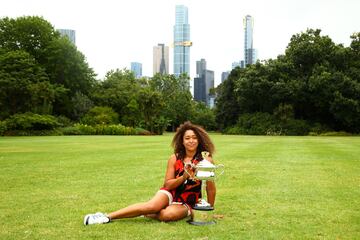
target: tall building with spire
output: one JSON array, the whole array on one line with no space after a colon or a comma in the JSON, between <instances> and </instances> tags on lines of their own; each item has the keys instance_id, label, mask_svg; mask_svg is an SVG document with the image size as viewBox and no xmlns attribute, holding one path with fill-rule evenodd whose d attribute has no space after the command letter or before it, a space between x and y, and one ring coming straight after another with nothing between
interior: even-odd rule
<instances>
[{"instance_id":1,"label":"tall building with spire","mask_svg":"<svg viewBox=\"0 0 360 240\"><path fill-rule=\"evenodd\" d=\"M255 64L257 59L256 60L257 56L256 51L253 46L253 36L254 20L252 16L248 15L246 15L243 21L244 27L244 55L245 67L250 64Z\"/></svg>"},{"instance_id":2,"label":"tall building with spire","mask_svg":"<svg viewBox=\"0 0 360 240\"><path fill-rule=\"evenodd\" d=\"M156 73L165 74L169 74L169 47L164 45L165 44L158 44L158 45L153 47L153 74L155 75Z\"/></svg>"},{"instance_id":3,"label":"tall building with spire","mask_svg":"<svg viewBox=\"0 0 360 240\"><path fill-rule=\"evenodd\" d=\"M183 5L176 5L175 13L174 38L174 76L178 76L183 73L190 75L190 47L192 46L192 42L190 40L190 26L188 22L188 8Z\"/></svg>"}]
</instances>

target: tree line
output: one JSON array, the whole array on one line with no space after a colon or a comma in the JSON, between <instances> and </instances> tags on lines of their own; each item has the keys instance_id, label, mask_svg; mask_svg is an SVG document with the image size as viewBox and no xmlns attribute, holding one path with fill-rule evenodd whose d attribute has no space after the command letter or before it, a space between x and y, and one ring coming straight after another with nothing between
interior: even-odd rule
<instances>
[{"instance_id":1,"label":"tree line","mask_svg":"<svg viewBox=\"0 0 360 240\"><path fill-rule=\"evenodd\" d=\"M162 133L165 129L175 130L177 126L186 120L190 120L211 130L216 129L214 113L203 104L193 101L189 88L189 79L187 75L176 77L172 75L156 75L151 78L135 78L133 73L125 69L110 70L102 80L96 79L96 75L86 61L85 57L67 37L62 37L49 22L40 17L32 16L27 16L14 19L4 17L0 21L0 120L16 121L16 124L7 124L13 126L20 126L19 122L32 121L46 121L48 125L55 126L53 120L38 117L45 115L55 116L64 124L80 123L92 125L101 124L121 124L127 126L143 128L153 133Z\"/></svg>"},{"instance_id":2,"label":"tree line","mask_svg":"<svg viewBox=\"0 0 360 240\"><path fill-rule=\"evenodd\" d=\"M201 125L210 130L220 130L226 133L243 134L302 135L332 131L360 132L360 52L360 33L356 33L351 36L352 41L349 47L334 43L328 36L322 36L320 30L309 29L305 32L293 35L284 54L272 59L260 62L242 69L238 68L233 69L228 78L216 88L216 109L210 109L206 106L193 100L189 88L189 79L187 75L176 76L157 74L150 78L135 78L133 73L125 69L110 70L102 80L96 79L96 75L86 61L85 57L67 37L62 37L49 22L40 17L32 16L25 16L14 19L4 17L0 21L0 129L11 128L36 128L68 126L78 123L85 125L104 125L119 124L134 128L141 128L153 133L161 133L165 130L174 131L178 125L188 120ZM111 127L117 131L126 131L122 128Z\"/></svg>"},{"instance_id":3,"label":"tree line","mask_svg":"<svg viewBox=\"0 0 360 240\"><path fill-rule=\"evenodd\" d=\"M354 33L351 37L351 43L349 47L345 47L341 44L336 44L327 36L321 36L321 30L308 29L308 31L293 35L287 47L284 55L279 55L276 59L259 62L244 69L237 68L233 70L227 80L217 88L216 121L221 129L230 133L257 134L281 134L302 135L311 132L315 134L328 131L344 131L354 133L360 133L360 33Z\"/></svg>"}]
</instances>

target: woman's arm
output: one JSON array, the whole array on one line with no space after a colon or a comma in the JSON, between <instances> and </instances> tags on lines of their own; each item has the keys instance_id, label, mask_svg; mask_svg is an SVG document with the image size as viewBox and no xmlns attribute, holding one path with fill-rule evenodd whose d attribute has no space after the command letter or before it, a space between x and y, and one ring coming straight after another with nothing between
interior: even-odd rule
<instances>
[{"instance_id":1,"label":"woman's arm","mask_svg":"<svg viewBox=\"0 0 360 240\"><path fill-rule=\"evenodd\" d=\"M206 183L207 201L210 205L214 207L216 194L216 189L215 182L211 181L207 181ZM207 160L214 164L214 162L212 158L210 157L208 157Z\"/></svg>"},{"instance_id":2,"label":"woman's arm","mask_svg":"<svg viewBox=\"0 0 360 240\"><path fill-rule=\"evenodd\" d=\"M183 183L185 182L185 181L189 176L185 173L181 176L177 178L175 178L175 166L176 158L175 154L173 154L168 161L166 173L164 183L164 187L169 190L175 189Z\"/></svg>"}]
</instances>

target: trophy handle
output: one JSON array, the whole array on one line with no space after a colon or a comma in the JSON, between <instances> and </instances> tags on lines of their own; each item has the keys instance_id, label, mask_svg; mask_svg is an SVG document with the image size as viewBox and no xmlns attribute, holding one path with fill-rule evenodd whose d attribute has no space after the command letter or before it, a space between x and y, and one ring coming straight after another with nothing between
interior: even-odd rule
<instances>
[{"instance_id":1,"label":"trophy handle","mask_svg":"<svg viewBox=\"0 0 360 240\"><path fill-rule=\"evenodd\" d=\"M217 172L219 168L221 172L216 174L215 177L216 179L219 175L220 177L224 172L224 165L223 164L220 164L216 165L216 170Z\"/></svg>"}]
</instances>

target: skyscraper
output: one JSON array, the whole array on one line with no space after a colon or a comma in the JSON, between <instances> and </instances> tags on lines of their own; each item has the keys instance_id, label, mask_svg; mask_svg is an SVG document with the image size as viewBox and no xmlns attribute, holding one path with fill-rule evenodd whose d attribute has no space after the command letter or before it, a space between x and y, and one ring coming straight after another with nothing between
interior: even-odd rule
<instances>
[{"instance_id":1,"label":"skyscraper","mask_svg":"<svg viewBox=\"0 0 360 240\"><path fill-rule=\"evenodd\" d=\"M197 77L194 78L194 98L196 101L200 101L205 103L206 105L210 106L210 89L215 87L214 86L214 71L208 70L206 68L206 63L205 59L201 59L201 60L196 62L197 70L196 68Z\"/></svg>"},{"instance_id":2,"label":"skyscraper","mask_svg":"<svg viewBox=\"0 0 360 240\"><path fill-rule=\"evenodd\" d=\"M245 67L249 64L255 64L257 59L256 58L256 51L253 47L253 32L254 22L253 18L249 15L246 15L243 21L244 27L244 53Z\"/></svg>"},{"instance_id":3,"label":"skyscraper","mask_svg":"<svg viewBox=\"0 0 360 240\"><path fill-rule=\"evenodd\" d=\"M204 73L204 72L206 69L206 61L205 59L201 59L201 60L196 62L196 75L197 77L201 77Z\"/></svg>"},{"instance_id":4,"label":"skyscraper","mask_svg":"<svg viewBox=\"0 0 360 240\"><path fill-rule=\"evenodd\" d=\"M76 30L66 29L57 29L57 30L61 35L62 36L67 36L71 42L75 45L76 44L75 31Z\"/></svg>"},{"instance_id":5,"label":"skyscraper","mask_svg":"<svg viewBox=\"0 0 360 240\"><path fill-rule=\"evenodd\" d=\"M142 64L138 62L131 62L131 70L134 74L136 78L138 78L142 77Z\"/></svg>"},{"instance_id":6,"label":"skyscraper","mask_svg":"<svg viewBox=\"0 0 360 240\"><path fill-rule=\"evenodd\" d=\"M188 23L188 8L183 5L176 5L176 10L174 30L174 72L175 76L179 76L182 73L186 73L190 76L190 47L192 46L192 42L190 40L190 26Z\"/></svg>"},{"instance_id":7,"label":"skyscraper","mask_svg":"<svg viewBox=\"0 0 360 240\"><path fill-rule=\"evenodd\" d=\"M169 74L169 47L164 45L165 44L158 44L158 46L154 46L153 49L153 74L155 75L156 73L165 74Z\"/></svg>"},{"instance_id":8,"label":"skyscraper","mask_svg":"<svg viewBox=\"0 0 360 240\"><path fill-rule=\"evenodd\" d=\"M228 76L229 78L230 72L231 71L226 71L228 72L222 72L221 77L221 83L223 83L226 79L227 81Z\"/></svg>"}]
</instances>

